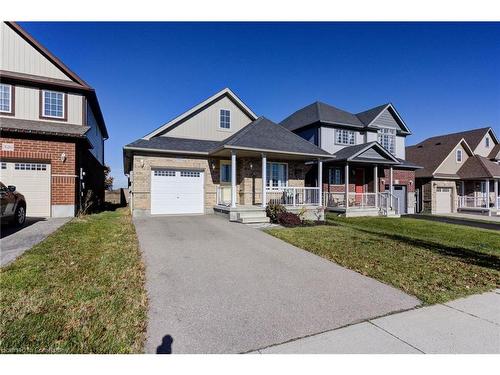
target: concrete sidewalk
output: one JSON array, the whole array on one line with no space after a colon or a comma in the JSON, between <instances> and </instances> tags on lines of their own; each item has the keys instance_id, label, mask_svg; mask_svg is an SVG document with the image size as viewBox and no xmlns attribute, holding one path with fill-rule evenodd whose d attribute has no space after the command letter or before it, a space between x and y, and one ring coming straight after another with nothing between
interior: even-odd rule
<instances>
[{"instance_id":1,"label":"concrete sidewalk","mask_svg":"<svg viewBox=\"0 0 500 375\"><path fill-rule=\"evenodd\" d=\"M437 353L445 354L456 353L500 353L500 288L494 292L476 295L442 304L416 309L379 318L312 336L261 349L253 353L293 353L298 354L349 353Z\"/></svg>"}]
</instances>

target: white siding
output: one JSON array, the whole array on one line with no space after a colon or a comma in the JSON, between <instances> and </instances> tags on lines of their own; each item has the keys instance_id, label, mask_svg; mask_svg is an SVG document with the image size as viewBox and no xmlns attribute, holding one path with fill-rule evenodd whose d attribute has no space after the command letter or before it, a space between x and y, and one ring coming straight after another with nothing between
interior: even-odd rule
<instances>
[{"instance_id":1,"label":"white siding","mask_svg":"<svg viewBox=\"0 0 500 375\"><path fill-rule=\"evenodd\" d=\"M495 143L490 131L488 131L488 132L482 139L474 151L474 153L480 155L484 157L486 157L490 154L496 143ZM485 140L488 136L489 138L489 146L487 149L486 145L486 141Z\"/></svg>"},{"instance_id":2,"label":"white siding","mask_svg":"<svg viewBox=\"0 0 500 375\"><path fill-rule=\"evenodd\" d=\"M219 100L187 120L178 125L165 133L162 136L220 141L225 139L249 124L252 120L237 106L228 97L224 96ZM230 110L230 129L220 129L220 109Z\"/></svg>"},{"instance_id":3,"label":"white siding","mask_svg":"<svg viewBox=\"0 0 500 375\"><path fill-rule=\"evenodd\" d=\"M88 132L86 133L87 137L93 146L93 149L90 150L91 152L101 164L104 164L104 142L103 137L97 122L91 108L87 104L87 124L90 128Z\"/></svg>"},{"instance_id":4,"label":"white siding","mask_svg":"<svg viewBox=\"0 0 500 375\"><path fill-rule=\"evenodd\" d=\"M42 119L39 118L40 95L40 91L38 88L34 88L22 86L15 86L15 117L21 119L52 122L55 121L62 121L57 119L52 120ZM67 94L68 98L67 103L68 105L66 109L67 113L67 122L70 124L82 125L82 96L77 94Z\"/></svg>"},{"instance_id":5,"label":"white siding","mask_svg":"<svg viewBox=\"0 0 500 375\"><path fill-rule=\"evenodd\" d=\"M366 143L370 142L377 141L377 132L366 131L365 140Z\"/></svg>"},{"instance_id":6,"label":"white siding","mask_svg":"<svg viewBox=\"0 0 500 375\"><path fill-rule=\"evenodd\" d=\"M402 159L405 159L405 137L403 136L396 136L395 151L395 156Z\"/></svg>"},{"instance_id":7,"label":"white siding","mask_svg":"<svg viewBox=\"0 0 500 375\"><path fill-rule=\"evenodd\" d=\"M320 138L321 142L321 148L330 153L334 153L344 148L353 145L343 145L335 144L335 128L329 127L321 127L320 130L321 134ZM355 131L355 140L356 144L364 143L364 136L359 131Z\"/></svg>"},{"instance_id":8,"label":"white siding","mask_svg":"<svg viewBox=\"0 0 500 375\"><path fill-rule=\"evenodd\" d=\"M3 22L1 22L0 35L0 46L1 52L0 65L0 69L15 72L40 76L66 80L70 81L72 80L58 68L48 60L13 30Z\"/></svg>"}]
</instances>

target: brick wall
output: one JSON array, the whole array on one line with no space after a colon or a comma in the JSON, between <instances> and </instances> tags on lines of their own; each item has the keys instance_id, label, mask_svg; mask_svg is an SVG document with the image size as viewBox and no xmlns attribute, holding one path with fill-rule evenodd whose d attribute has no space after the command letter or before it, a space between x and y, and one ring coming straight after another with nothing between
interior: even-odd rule
<instances>
[{"instance_id":1,"label":"brick wall","mask_svg":"<svg viewBox=\"0 0 500 375\"><path fill-rule=\"evenodd\" d=\"M51 201L52 205L71 205L76 204L75 198L76 184L76 144L71 142L40 140L0 137L0 143L10 143L14 144L14 151L0 151L0 159L10 161L18 160L49 163L51 164L52 183L51 186ZM66 159L62 161L61 156L64 152Z\"/></svg>"},{"instance_id":2,"label":"brick wall","mask_svg":"<svg viewBox=\"0 0 500 375\"><path fill-rule=\"evenodd\" d=\"M415 191L415 172L411 170L402 169L398 169L394 168L393 171L393 185L406 185L408 194ZM383 175L380 176L380 184L379 189L381 192L385 191L385 185L389 185L390 181L390 169L386 167L383 171Z\"/></svg>"}]
</instances>

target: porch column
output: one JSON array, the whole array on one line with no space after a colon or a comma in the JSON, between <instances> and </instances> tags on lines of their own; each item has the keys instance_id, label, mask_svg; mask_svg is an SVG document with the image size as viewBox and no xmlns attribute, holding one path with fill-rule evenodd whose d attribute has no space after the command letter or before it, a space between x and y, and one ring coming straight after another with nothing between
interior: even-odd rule
<instances>
[{"instance_id":1,"label":"porch column","mask_svg":"<svg viewBox=\"0 0 500 375\"><path fill-rule=\"evenodd\" d=\"M373 170L374 178L374 184L375 202L375 207L378 207L378 188L379 190L378 181L378 165L375 165Z\"/></svg>"},{"instance_id":2,"label":"porch column","mask_svg":"<svg viewBox=\"0 0 500 375\"><path fill-rule=\"evenodd\" d=\"M392 196L393 193L393 168L391 165L390 170L390 181L389 190Z\"/></svg>"},{"instance_id":3,"label":"porch column","mask_svg":"<svg viewBox=\"0 0 500 375\"><path fill-rule=\"evenodd\" d=\"M236 207L236 151L231 151L231 207Z\"/></svg>"},{"instance_id":4,"label":"porch column","mask_svg":"<svg viewBox=\"0 0 500 375\"><path fill-rule=\"evenodd\" d=\"M489 202L490 196L489 198L490 192L490 186L488 178L486 181L485 179L485 183L486 199L486 208L489 208Z\"/></svg>"},{"instance_id":5,"label":"porch column","mask_svg":"<svg viewBox=\"0 0 500 375\"><path fill-rule=\"evenodd\" d=\"M465 185L463 179L461 182L461 195L464 196L465 196Z\"/></svg>"},{"instance_id":6,"label":"porch column","mask_svg":"<svg viewBox=\"0 0 500 375\"><path fill-rule=\"evenodd\" d=\"M320 159L318 159L318 181L319 193L319 197L318 202L321 207L323 201L322 198L322 183L323 185L322 177L323 171L322 164L322 160Z\"/></svg>"},{"instance_id":7,"label":"porch column","mask_svg":"<svg viewBox=\"0 0 500 375\"><path fill-rule=\"evenodd\" d=\"M349 166L347 162L346 161L345 170L345 208L347 209L349 206L348 196L349 192Z\"/></svg>"},{"instance_id":8,"label":"porch column","mask_svg":"<svg viewBox=\"0 0 500 375\"><path fill-rule=\"evenodd\" d=\"M266 190L267 168L267 159L266 154L262 153L262 207L265 208L266 206L267 201Z\"/></svg>"},{"instance_id":9,"label":"porch column","mask_svg":"<svg viewBox=\"0 0 500 375\"><path fill-rule=\"evenodd\" d=\"M498 179L495 179L494 182L495 201L495 206L498 210L500 208L499 201L498 197L499 199L498 193L499 195L498 183Z\"/></svg>"}]
</instances>

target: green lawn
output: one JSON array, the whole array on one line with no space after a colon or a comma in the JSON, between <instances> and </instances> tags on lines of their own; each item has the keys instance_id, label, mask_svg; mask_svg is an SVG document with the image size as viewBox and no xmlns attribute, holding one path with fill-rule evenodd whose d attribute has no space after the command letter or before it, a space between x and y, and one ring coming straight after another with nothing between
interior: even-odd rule
<instances>
[{"instance_id":1,"label":"green lawn","mask_svg":"<svg viewBox=\"0 0 500 375\"><path fill-rule=\"evenodd\" d=\"M147 299L144 287L144 268L141 262L136 235L128 210L122 209L74 219L1 271L0 324L0 353L135 353L142 352L146 320Z\"/></svg>"},{"instance_id":2,"label":"green lawn","mask_svg":"<svg viewBox=\"0 0 500 375\"><path fill-rule=\"evenodd\" d=\"M328 217L329 225L280 229L269 229L267 232L283 240L358 272L394 286L417 297L426 304L438 303L500 287L500 232L478 229L455 225L412 219L380 218L336 218Z\"/></svg>"}]
</instances>

